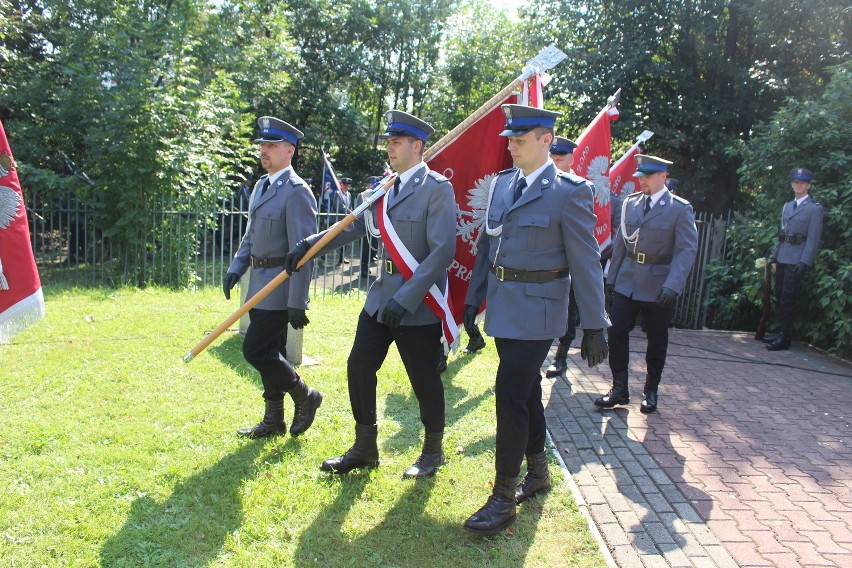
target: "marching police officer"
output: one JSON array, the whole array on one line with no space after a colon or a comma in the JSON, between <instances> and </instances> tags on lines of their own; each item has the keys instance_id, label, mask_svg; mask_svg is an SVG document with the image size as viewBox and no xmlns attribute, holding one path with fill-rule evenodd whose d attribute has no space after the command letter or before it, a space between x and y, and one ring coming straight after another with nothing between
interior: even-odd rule
<instances>
[{"instance_id":1,"label":"marching police officer","mask_svg":"<svg viewBox=\"0 0 852 568\"><path fill-rule=\"evenodd\" d=\"M664 184L671 161L640 153L636 158L638 165L636 174L641 190L628 196L624 201L620 231L614 243L611 263L606 280L607 296L611 299L610 316L612 324L608 331L611 351L609 362L613 377L613 385L609 393L593 402L597 407L606 408L629 403L628 374L629 352L629 333L634 327L637 314L642 311L648 343L646 351L646 377L641 412L650 414L656 410L658 400L657 391L666 359L669 324L673 307L684 287L697 253L697 232L692 205L683 198L671 195Z\"/></svg>"},{"instance_id":2,"label":"marching police officer","mask_svg":"<svg viewBox=\"0 0 852 568\"><path fill-rule=\"evenodd\" d=\"M249 200L249 219L244 237L225 276L223 285L225 298L230 300L230 292L250 265L252 269L249 280L247 298L251 297L283 271L286 253L292 245L313 232L316 225L316 200L307 184L294 172L291 163L296 147L303 134L290 124L274 117L265 116L258 119L260 137L254 141L260 144L260 162L267 173L257 181ZM259 371L264 388L265 412L262 421L253 427L239 430L237 434L251 438L258 438L284 432L286 428L283 407L284 394L288 392L294 400L295 408L290 434L297 436L309 428L322 401L322 394L307 386L280 351L286 346L287 324L298 330L309 323L306 313L308 306L310 274L309 269L300 275L285 281L249 311L250 323L243 342L243 354L246 360Z\"/></svg>"},{"instance_id":3,"label":"marching police officer","mask_svg":"<svg viewBox=\"0 0 852 568\"><path fill-rule=\"evenodd\" d=\"M777 263L776 274L776 295L778 302L778 317L782 331L768 342L767 349L771 351L786 350L790 348L795 310L795 298L798 287L807 269L813 265L820 241L823 227L823 207L808 195L814 175L810 170L803 168L794 168L791 173L791 183L795 199L785 204L782 212L778 243L770 261Z\"/></svg>"},{"instance_id":4,"label":"marching police officer","mask_svg":"<svg viewBox=\"0 0 852 568\"><path fill-rule=\"evenodd\" d=\"M425 429L424 447L416 462L403 474L407 479L432 476L445 460L442 444L445 421L444 391L438 367L442 353L442 320L424 301L431 287L437 286L443 294L447 291L447 270L455 255L456 203L452 186L446 178L430 170L423 161L423 152L427 139L435 131L429 124L410 114L397 110L386 113L387 128L382 137L386 139L389 164L399 173L394 187L385 197L386 209L380 204L363 214L380 216L385 221L379 224L383 244L379 278L371 286L359 318L347 368L349 395L355 423L355 443L343 455L325 460L320 469L342 474L357 468L378 466L376 389L377 373L385 359L392 342L396 344L419 404L421 420ZM333 238L318 254L329 251L360 238L366 229L363 215ZM310 246L322 237L322 232L301 242L287 255L287 270L292 273ZM406 249L414 263L395 253ZM411 268L411 277L403 276Z\"/></svg>"},{"instance_id":5,"label":"marching police officer","mask_svg":"<svg viewBox=\"0 0 852 568\"><path fill-rule=\"evenodd\" d=\"M559 113L518 105L502 105L507 124L501 135L508 137L508 147L516 167L499 173L494 180L485 216L486 222L465 302L464 321L472 321L486 297L485 332L494 338L499 357L495 388L497 424L496 447L496 480L487 503L465 522L465 529L481 535L496 534L515 520L516 505L551 486L545 449L546 424L542 398L540 367L555 337L564 333L568 314L568 290L573 280L584 332L581 353L591 367L602 362L608 353L604 329L608 323L604 309L603 284L597 243L593 234L596 218L593 212L593 189L584 179L570 173L558 171L548 154L554 139L554 122ZM526 455L527 467L526 477L518 484L520 468Z\"/></svg>"}]
</instances>

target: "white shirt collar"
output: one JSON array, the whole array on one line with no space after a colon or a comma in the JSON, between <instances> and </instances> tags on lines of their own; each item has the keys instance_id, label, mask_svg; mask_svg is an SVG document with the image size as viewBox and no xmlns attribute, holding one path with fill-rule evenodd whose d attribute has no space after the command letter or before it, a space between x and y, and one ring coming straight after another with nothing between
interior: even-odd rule
<instances>
[{"instance_id":1,"label":"white shirt collar","mask_svg":"<svg viewBox=\"0 0 852 568\"><path fill-rule=\"evenodd\" d=\"M798 208L802 203L803 202L808 199L809 195L810 194L808 194L803 197L799 199L795 199Z\"/></svg>"},{"instance_id":2,"label":"white shirt collar","mask_svg":"<svg viewBox=\"0 0 852 568\"><path fill-rule=\"evenodd\" d=\"M665 189L663 189L650 196L651 200L651 207L654 207L665 195L668 191Z\"/></svg>"},{"instance_id":3,"label":"white shirt collar","mask_svg":"<svg viewBox=\"0 0 852 568\"><path fill-rule=\"evenodd\" d=\"M522 178L526 179L527 185L523 191L525 192L527 188L531 187L542 173L549 165L553 165L553 160L548 157L544 164L534 171L528 175L524 176L522 170L519 169L518 174L518 181Z\"/></svg>"},{"instance_id":4,"label":"white shirt collar","mask_svg":"<svg viewBox=\"0 0 852 568\"><path fill-rule=\"evenodd\" d=\"M268 175L268 179L270 183L270 187L273 187L278 180L285 174L292 170L292 166L288 166L283 169Z\"/></svg>"},{"instance_id":5,"label":"white shirt collar","mask_svg":"<svg viewBox=\"0 0 852 568\"><path fill-rule=\"evenodd\" d=\"M400 186L405 185L414 175L418 170L426 166L425 162L421 161L421 162L409 169L399 174Z\"/></svg>"}]
</instances>

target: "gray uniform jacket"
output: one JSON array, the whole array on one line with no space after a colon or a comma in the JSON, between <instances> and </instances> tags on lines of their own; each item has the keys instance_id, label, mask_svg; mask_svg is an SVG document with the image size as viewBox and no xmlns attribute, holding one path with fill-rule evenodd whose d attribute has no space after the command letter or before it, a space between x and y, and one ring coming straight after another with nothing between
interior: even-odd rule
<instances>
[{"instance_id":1,"label":"gray uniform jacket","mask_svg":"<svg viewBox=\"0 0 852 568\"><path fill-rule=\"evenodd\" d=\"M809 266L813 265L820 241L823 227L823 206L808 196L798 207L794 208L795 200L786 203L782 211L780 230L782 235L804 237L804 241L797 244L790 242L778 242L774 256L779 263L795 265L801 262Z\"/></svg>"},{"instance_id":2,"label":"gray uniform jacket","mask_svg":"<svg viewBox=\"0 0 852 568\"><path fill-rule=\"evenodd\" d=\"M454 258L456 246L456 205L453 187L446 178L424 167L419 170L402 186L397 197L391 197L392 189L388 193L388 216L401 241L419 264L412 277L406 281L400 273L387 274L384 265L385 258L390 258L385 249L379 262L380 277L370 286L364 308L370 316L378 314L379 321L386 305L392 298L407 310L400 324L409 326L432 324L441 321L423 301L431 285L436 284L440 290L446 291L447 279L447 270ZM365 235L364 215L371 214L375 220L377 203L347 227L317 254L322 254L361 238ZM308 242L312 244L319 240L326 231L309 237Z\"/></svg>"},{"instance_id":3,"label":"gray uniform jacket","mask_svg":"<svg viewBox=\"0 0 852 568\"><path fill-rule=\"evenodd\" d=\"M661 288L665 287L681 294L696 257L698 237L693 210L690 202L663 189L664 193L646 217L643 212L644 196L640 191L627 196L623 223L627 235L620 230L613 247L613 253L606 283L615 285L615 291L638 301L652 302L656 300ZM671 257L671 262L654 264L648 261L642 263L628 256L629 252L658 257ZM636 243L628 244L624 238L633 234L638 228L639 232Z\"/></svg>"},{"instance_id":4,"label":"gray uniform jacket","mask_svg":"<svg viewBox=\"0 0 852 568\"><path fill-rule=\"evenodd\" d=\"M316 200L305 181L290 169L289 176L285 173L260 197L261 188L266 179L266 174L257 181L250 199L249 220L245 235L228 270L242 276L251 264L251 256L262 258L283 258L298 241L312 234L316 229ZM309 289L312 267L309 263L300 271L294 274L258 303L256 308L265 310L308 309ZM266 268L254 267L251 272L247 298L251 297L283 271L283 265Z\"/></svg>"},{"instance_id":5,"label":"gray uniform jacket","mask_svg":"<svg viewBox=\"0 0 852 568\"><path fill-rule=\"evenodd\" d=\"M569 288L573 278L574 290L584 329L601 329L609 326L604 307L603 284L598 245L593 232L597 221L593 209L593 189L587 181L573 174L560 172L550 164L513 205L513 196L517 175L516 168L498 174L486 222L493 229L502 224L502 235L492 237L483 231L465 303L478 306L486 299L485 332L493 337L530 340L551 339L565 334L568 311ZM542 283L531 283L498 279L490 269L495 265L526 271L569 270L571 276Z\"/></svg>"}]
</instances>

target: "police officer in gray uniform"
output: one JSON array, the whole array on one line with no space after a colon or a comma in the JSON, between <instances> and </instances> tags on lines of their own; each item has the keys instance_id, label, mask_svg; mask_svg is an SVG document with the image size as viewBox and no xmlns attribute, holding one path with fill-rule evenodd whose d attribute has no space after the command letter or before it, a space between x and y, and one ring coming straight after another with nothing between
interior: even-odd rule
<instances>
[{"instance_id":1,"label":"police officer in gray uniform","mask_svg":"<svg viewBox=\"0 0 852 568\"><path fill-rule=\"evenodd\" d=\"M364 308L360 315L347 368L349 395L355 423L355 444L342 455L324 461L321 470L343 474L357 468L378 466L376 389L378 371L387 356L391 343L396 344L419 404L421 420L425 429L424 447L416 462L403 474L407 479L432 476L445 460L442 444L445 421L444 391L438 367L443 352L441 319L424 303L425 296L433 284L446 293L447 270L455 255L456 203L452 186L446 178L430 170L423 161L423 151L428 137L435 131L429 124L405 112L392 110L386 114L387 128L382 137L386 138L389 163L399 173L394 188L387 193L387 217L401 242L418 264L411 277L406 279L389 255L386 244L379 259L380 275L369 289ZM365 215L371 215L375 226L376 205L350 225L317 254L322 254L360 238L365 232ZM287 270L292 272L309 247L321 238L324 232L301 241L287 256Z\"/></svg>"},{"instance_id":2,"label":"police officer in gray uniform","mask_svg":"<svg viewBox=\"0 0 852 568\"><path fill-rule=\"evenodd\" d=\"M258 180L250 197L248 222L245 234L224 279L224 292L226 299L230 299L230 292L251 265L247 297L251 297L282 272L286 254L290 247L314 231L316 226L316 201L308 186L293 170L291 161L302 132L285 122L265 115L258 120L261 163L268 173ZM297 435L310 428L323 395L305 384L281 352L285 348L288 323L298 330L308 324L307 312L309 296L310 269L297 276L286 280L249 311L250 323L243 342L243 354L246 360L259 371L264 388L265 412L262 421L253 427L237 430L239 434L253 439L283 432L286 428L283 407L284 393L288 391L296 404L290 434Z\"/></svg>"},{"instance_id":3,"label":"police officer in gray uniform","mask_svg":"<svg viewBox=\"0 0 852 568\"><path fill-rule=\"evenodd\" d=\"M803 168L794 168L791 173L791 183L795 199L786 203L782 211L781 221L777 247L769 262L776 262L776 295L778 302L778 317L782 332L768 342L767 349L771 351L786 350L790 348L795 311L795 299L798 287L807 269L813 265L821 238L823 223L823 207L808 195L814 175L810 170Z\"/></svg>"},{"instance_id":4,"label":"police officer in gray uniform","mask_svg":"<svg viewBox=\"0 0 852 568\"><path fill-rule=\"evenodd\" d=\"M638 177L641 191L628 195L624 202L620 231L614 243L611 263L607 277L607 294L611 299L610 316L612 324L608 331L611 352L609 361L613 377L613 385L609 393L593 402L597 407L606 408L629 403L628 373L629 353L629 333L634 327L637 314L642 311L648 343L646 351L646 378L641 413L652 413L657 409L657 392L667 354L668 330L672 310L684 287L697 253L697 232L692 205L683 198L671 195L664 185L671 162L654 156L640 154L635 157L639 165L634 176Z\"/></svg>"},{"instance_id":5,"label":"police officer in gray uniform","mask_svg":"<svg viewBox=\"0 0 852 568\"><path fill-rule=\"evenodd\" d=\"M466 322L474 320L479 307L486 298L485 332L494 338L499 357L495 388L497 427L495 467L496 479L488 502L465 522L465 529L481 535L496 534L514 521L517 503L551 487L545 449L546 425L542 397L540 368L554 338L564 334L568 313L568 290L573 283L584 330L581 353L593 367L606 359L607 347L604 328L609 324L604 311L603 283L597 243L594 237L593 189L584 179L570 173L558 171L548 154L554 138L553 127L559 113L518 105L502 105L506 118L505 136L516 168L500 172L493 183L486 212L486 224L466 298L464 316ZM526 477L518 484L520 468L526 455L527 467Z\"/></svg>"}]
</instances>

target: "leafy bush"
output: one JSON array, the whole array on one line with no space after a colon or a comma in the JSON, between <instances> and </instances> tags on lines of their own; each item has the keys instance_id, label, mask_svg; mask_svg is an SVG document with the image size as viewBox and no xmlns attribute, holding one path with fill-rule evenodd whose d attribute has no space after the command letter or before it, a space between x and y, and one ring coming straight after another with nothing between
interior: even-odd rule
<instances>
[{"instance_id":1,"label":"leafy bush","mask_svg":"<svg viewBox=\"0 0 852 568\"><path fill-rule=\"evenodd\" d=\"M848 222L852 211L852 157L848 150L852 144L852 82L851 61L833 68L832 81L818 99L805 101L790 100L769 121L758 126L750 139L732 150L742 155L740 202L728 231L728 242L726 256L709 268L707 275L714 287L707 306L713 312L713 326L730 329L754 329L757 323L761 298L762 270L755 268L755 259L770 256L775 246L781 209L793 197L788 175L792 167L806 167L815 171L816 179L809 194L825 208L825 222L820 249L813 269L808 272L799 290L794 337L844 355L852 354L852 225Z\"/></svg>"}]
</instances>

